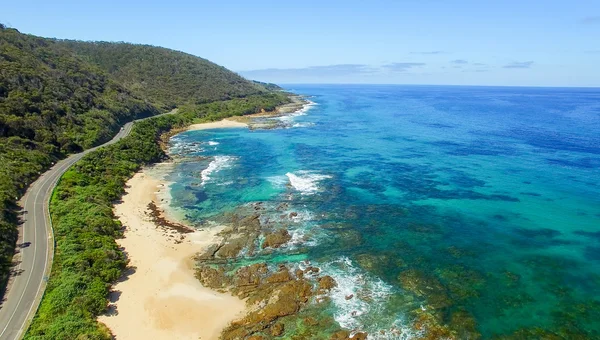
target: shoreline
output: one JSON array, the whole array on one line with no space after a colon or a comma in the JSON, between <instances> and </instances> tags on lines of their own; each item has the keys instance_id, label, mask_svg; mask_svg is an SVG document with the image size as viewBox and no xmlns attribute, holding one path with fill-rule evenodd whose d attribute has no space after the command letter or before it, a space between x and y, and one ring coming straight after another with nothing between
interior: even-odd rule
<instances>
[{"instance_id":1,"label":"shoreline","mask_svg":"<svg viewBox=\"0 0 600 340\"><path fill-rule=\"evenodd\" d=\"M163 181L153 176L146 169L135 174L127 183L128 188L120 203L114 206L115 214L125 227L124 238L116 240L127 254L130 264L123 278L114 285L109 298L110 302L109 312L99 317L98 321L104 323L118 339L149 339L157 340L178 339L218 339L221 332L231 322L246 314L247 308L244 301L227 293L220 293L203 286L193 275L194 264L193 257L204 250L210 245L219 241L217 234L221 228L198 230L186 233L156 225L147 204L161 205L157 197L164 190L168 190Z\"/></svg>"},{"instance_id":2,"label":"shoreline","mask_svg":"<svg viewBox=\"0 0 600 340\"><path fill-rule=\"evenodd\" d=\"M219 121L195 124L193 124L182 130L184 131L201 130L225 128L252 128L254 127L271 128L270 124L257 124L253 123L253 120L281 117L290 114L303 110L314 104L303 97L299 95L293 95L289 97L291 102L280 106L272 111L267 111L241 116L235 116L223 119Z\"/></svg>"},{"instance_id":3,"label":"shoreline","mask_svg":"<svg viewBox=\"0 0 600 340\"><path fill-rule=\"evenodd\" d=\"M245 299L232 293L207 287L197 278L195 257L205 252L212 246L221 244L226 236L217 235L224 227L197 230L188 226L182 213L169 207L171 200L169 184L163 177L172 163L162 162L140 170L126 183L127 189L120 202L112 208L124 227L124 237L116 241L127 254L130 264L123 277L112 287L108 312L98 317L98 321L105 324L116 338L165 340L170 339L218 339L224 330L253 312L254 308L246 304ZM232 117L218 121L191 125L181 131L227 128L252 128L252 119L281 117L302 110L313 103L300 96L292 96L290 103L281 106L271 112L262 112L250 115ZM167 140L163 137L162 146L166 147Z\"/></svg>"}]
</instances>

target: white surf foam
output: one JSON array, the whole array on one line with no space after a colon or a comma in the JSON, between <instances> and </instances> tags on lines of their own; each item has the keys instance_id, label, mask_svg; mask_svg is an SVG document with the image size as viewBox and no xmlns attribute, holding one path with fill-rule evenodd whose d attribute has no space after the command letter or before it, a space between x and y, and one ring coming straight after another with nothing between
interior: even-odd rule
<instances>
[{"instance_id":1,"label":"white surf foam","mask_svg":"<svg viewBox=\"0 0 600 340\"><path fill-rule=\"evenodd\" d=\"M211 178L210 176L214 173L226 168L230 167L230 163L235 158L231 156L215 156L213 161L210 162L207 168L201 171L201 181L202 179L201 185L205 185Z\"/></svg>"},{"instance_id":2,"label":"white surf foam","mask_svg":"<svg viewBox=\"0 0 600 340\"><path fill-rule=\"evenodd\" d=\"M272 119L278 120L283 123L283 127L288 128L293 128L306 127L314 125L313 123L294 123L295 118L299 116L303 116L307 114L308 111L318 104L310 101L306 104L300 109L294 112L277 117Z\"/></svg>"},{"instance_id":3,"label":"white surf foam","mask_svg":"<svg viewBox=\"0 0 600 340\"><path fill-rule=\"evenodd\" d=\"M301 109L293 113L299 115L303 115L314 107L318 105L318 104L312 101L308 100L307 99L308 103L304 105Z\"/></svg>"},{"instance_id":4,"label":"white surf foam","mask_svg":"<svg viewBox=\"0 0 600 340\"><path fill-rule=\"evenodd\" d=\"M290 126L293 128L300 128L313 126L316 124L307 122L308 123L295 123Z\"/></svg>"},{"instance_id":5,"label":"white surf foam","mask_svg":"<svg viewBox=\"0 0 600 340\"><path fill-rule=\"evenodd\" d=\"M419 336L407 324L403 319L397 319L387 325L366 324L362 316L371 318L377 315L366 315L380 312L380 308L386 303L393 293L393 288L388 284L377 278L372 277L363 272L360 268L354 266L351 260L345 256L320 266L323 273L332 276L338 285L330 291L328 295L335 306L334 319L339 323L341 327L346 329L366 331L369 333L368 339L412 339Z\"/></svg>"},{"instance_id":6,"label":"white surf foam","mask_svg":"<svg viewBox=\"0 0 600 340\"><path fill-rule=\"evenodd\" d=\"M280 175L282 176L272 176L267 178L268 181L276 188L285 188L285 187L289 181L288 182L288 178L284 175Z\"/></svg>"},{"instance_id":7,"label":"white surf foam","mask_svg":"<svg viewBox=\"0 0 600 340\"><path fill-rule=\"evenodd\" d=\"M213 146L219 145L219 142L213 141L208 141L208 145Z\"/></svg>"},{"instance_id":8,"label":"white surf foam","mask_svg":"<svg viewBox=\"0 0 600 340\"><path fill-rule=\"evenodd\" d=\"M314 194L319 191L318 183L325 179L331 178L332 176L313 173L309 171L298 171L297 174L292 173L288 172L286 174L292 187L298 191L303 195L310 195Z\"/></svg>"}]
</instances>

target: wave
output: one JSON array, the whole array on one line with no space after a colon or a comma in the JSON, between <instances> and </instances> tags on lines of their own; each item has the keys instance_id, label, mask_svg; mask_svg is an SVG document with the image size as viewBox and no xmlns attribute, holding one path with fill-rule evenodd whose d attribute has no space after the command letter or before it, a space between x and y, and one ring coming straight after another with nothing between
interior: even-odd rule
<instances>
[{"instance_id":1,"label":"wave","mask_svg":"<svg viewBox=\"0 0 600 340\"><path fill-rule=\"evenodd\" d=\"M310 110L314 107L318 105L318 104L312 101L308 100L307 101L308 103L304 105L301 109L293 113L298 115L302 115L306 114L306 112Z\"/></svg>"},{"instance_id":2,"label":"wave","mask_svg":"<svg viewBox=\"0 0 600 340\"><path fill-rule=\"evenodd\" d=\"M290 126L293 128L298 128L314 126L316 124L307 122L308 123L295 123Z\"/></svg>"},{"instance_id":3,"label":"wave","mask_svg":"<svg viewBox=\"0 0 600 340\"><path fill-rule=\"evenodd\" d=\"M366 274L359 268L355 266L349 258L344 256L320 266L323 273L331 276L338 284L328 294L335 307L334 319L345 329L366 331L369 335L367 339L413 339L423 335L416 332L401 318L390 319L386 320L381 314L385 315L384 306L389 300L393 293L393 287L379 279Z\"/></svg>"},{"instance_id":4,"label":"wave","mask_svg":"<svg viewBox=\"0 0 600 340\"><path fill-rule=\"evenodd\" d=\"M294 123L295 118L299 116L303 116L307 114L308 111L318 104L314 102L310 101L300 109L294 112L277 117L271 118L279 121L284 125L281 127L288 128L294 128L314 126L314 123Z\"/></svg>"},{"instance_id":5,"label":"wave","mask_svg":"<svg viewBox=\"0 0 600 340\"><path fill-rule=\"evenodd\" d=\"M285 188L285 186L289 183L288 179L285 175L281 175L279 176L275 176L267 177L267 180L276 188Z\"/></svg>"},{"instance_id":6,"label":"wave","mask_svg":"<svg viewBox=\"0 0 600 340\"><path fill-rule=\"evenodd\" d=\"M303 195L310 195L314 194L319 191L318 183L323 180L331 178L331 176L327 175L316 174L309 171L299 171L295 174L290 172L286 173L286 175L292 187L298 191Z\"/></svg>"},{"instance_id":7,"label":"wave","mask_svg":"<svg viewBox=\"0 0 600 340\"><path fill-rule=\"evenodd\" d=\"M217 172L230 166L230 162L235 158L231 156L215 156L213 161L210 162L207 168L201 171L201 181L202 179L201 185L205 185L211 178L210 176L215 172Z\"/></svg>"},{"instance_id":8,"label":"wave","mask_svg":"<svg viewBox=\"0 0 600 340\"><path fill-rule=\"evenodd\" d=\"M214 146L219 145L219 142L213 141L209 141L207 142L209 146Z\"/></svg>"}]
</instances>

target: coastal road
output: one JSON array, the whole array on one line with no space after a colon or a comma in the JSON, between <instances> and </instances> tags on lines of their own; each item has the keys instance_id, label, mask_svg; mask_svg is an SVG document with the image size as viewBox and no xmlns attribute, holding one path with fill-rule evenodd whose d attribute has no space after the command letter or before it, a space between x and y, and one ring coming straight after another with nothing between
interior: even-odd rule
<instances>
[{"instance_id":1,"label":"coastal road","mask_svg":"<svg viewBox=\"0 0 600 340\"><path fill-rule=\"evenodd\" d=\"M51 195L55 186L62 175L72 165L87 154L101 147L115 143L130 133L134 122L129 122L124 125L112 140L104 144L70 156L58 162L49 170L43 174L30 186L20 202L23 209L23 223L19 229L19 239L17 243L18 252L15 256L15 260L18 264L12 269L16 273L9 283L4 299L0 307L0 340L6 340L21 339L26 331L40 303L51 269L54 250L54 243L52 227L48 208ZM164 114L171 114L177 112L174 110Z\"/></svg>"}]
</instances>

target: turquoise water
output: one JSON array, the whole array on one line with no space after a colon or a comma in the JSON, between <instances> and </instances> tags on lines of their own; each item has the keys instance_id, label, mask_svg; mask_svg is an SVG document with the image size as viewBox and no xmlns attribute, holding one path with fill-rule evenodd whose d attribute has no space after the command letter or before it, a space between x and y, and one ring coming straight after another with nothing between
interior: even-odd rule
<instances>
[{"instance_id":1,"label":"turquoise water","mask_svg":"<svg viewBox=\"0 0 600 340\"><path fill-rule=\"evenodd\" d=\"M521 333L522 338L535 338L534 333L544 331L565 338L600 338L600 104L600 90L591 89L460 87L415 86L304 85L289 87L293 92L305 95L316 104L307 111L282 120L286 128L267 130L232 129L191 131L176 135L171 142L171 154L186 157L171 173L173 206L184 209L189 220L200 225L243 204L261 201L274 207L285 201L299 214L288 226L293 236L292 242L267 258L270 262L311 260L340 283L332 293L333 308L329 311L344 328L367 330L374 338L379 330L410 329L416 311L428 310L468 338L466 322L456 315L471 315L482 338ZM357 298L345 300L350 293Z\"/></svg>"}]
</instances>

